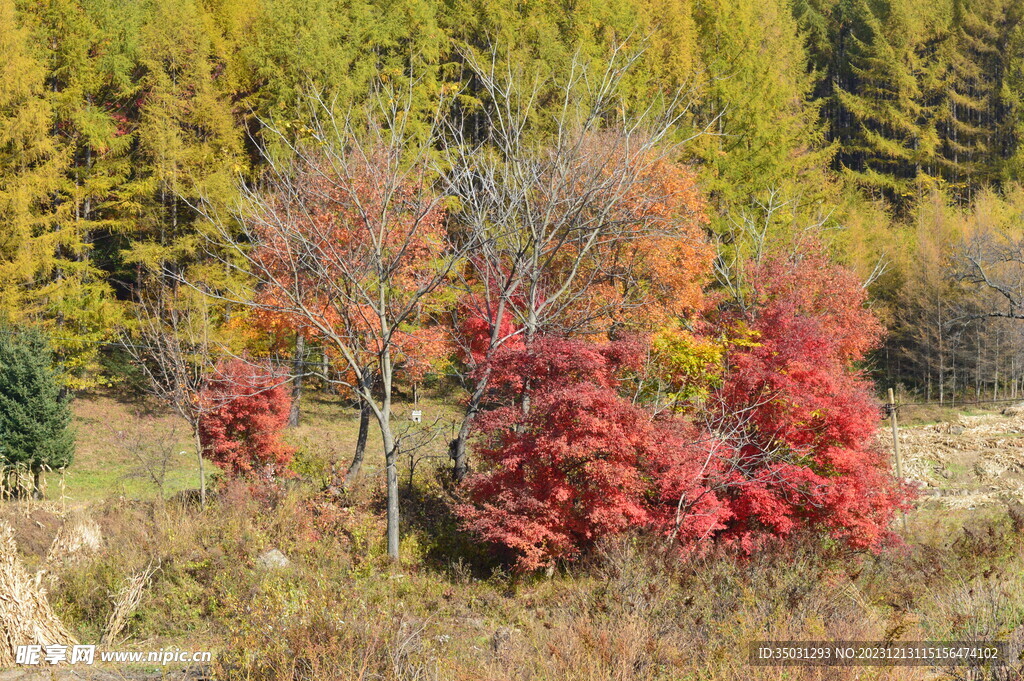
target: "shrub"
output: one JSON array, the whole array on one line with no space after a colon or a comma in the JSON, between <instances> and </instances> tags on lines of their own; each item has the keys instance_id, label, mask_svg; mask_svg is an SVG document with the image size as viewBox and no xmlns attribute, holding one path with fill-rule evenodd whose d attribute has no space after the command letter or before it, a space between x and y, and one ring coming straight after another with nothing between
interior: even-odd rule
<instances>
[{"instance_id":1,"label":"shrub","mask_svg":"<svg viewBox=\"0 0 1024 681\"><path fill-rule=\"evenodd\" d=\"M221 364L200 396L206 407L199 424L199 434L205 456L221 468L234 476L269 479L281 474L294 455L295 450L280 440L291 410L291 399L284 382L280 377L249 362L237 359Z\"/></svg>"},{"instance_id":2,"label":"shrub","mask_svg":"<svg viewBox=\"0 0 1024 681\"><path fill-rule=\"evenodd\" d=\"M673 421L655 421L649 414L618 394L620 371L639 362L641 345L632 341L598 345L563 339L541 338L528 350L504 349L496 359L492 387L509 402L524 389L527 377L531 382L528 412L514 402L480 416L476 452L486 465L485 470L466 479L467 502L456 509L468 528L487 540L512 549L520 570L537 569L559 559L573 559L593 546L599 538L643 526L674 527L675 509L658 501L666 494L690 494L703 511L678 536L704 535L718 527L722 510L713 497L698 489L702 479L689 463L697 460L682 425Z\"/></svg>"},{"instance_id":3,"label":"shrub","mask_svg":"<svg viewBox=\"0 0 1024 681\"><path fill-rule=\"evenodd\" d=\"M893 538L887 528L895 512L906 503L907 491L892 476L886 456L873 442L880 415L871 384L855 366L878 341L883 330L872 312L864 307L866 294L853 273L829 262L823 254L811 252L770 258L749 270L748 281L756 282L745 307L726 315L726 322L751 328L755 341L730 349L724 383L714 396L714 406L707 418L712 430L726 436L728 464L720 483L731 509L732 519L724 535L750 551L765 536L786 536L801 526L816 525L857 548L876 548Z\"/></svg>"},{"instance_id":4,"label":"shrub","mask_svg":"<svg viewBox=\"0 0 1024 681\"><path fill-rule=\"evenodd\" d=\"M787 537L801 528L817 528L855 548L878 549L896 538L887 528L895 512L907 504L908 490L892 477L887 458L872 440L880 417L870 384L855 366L878 340L882 327L864 304L866 295L853 274L814 252L766 260L747 271L750 297L719 309L712 338L730 339L697 354L693 367L718 366L679 414L655 416L621 393L623 372L640 369L647 347L636 340L599 344L541 336L528 346L502 348L490 360L492 409L478 417L475 449L484 469L466 480L466 501L456 509L467 529L512 551L521 570L533 569L584 554L598 537L615 535L635 526L654 529L689 549L702 540L721 539L750 553L769 539ZM694 369L676 364L655 374L689 376ZM667 355L675 362L680 352L654 352L655 362ZM685 377L682 394L693 387Z\"/></svg>"}]
</instances>

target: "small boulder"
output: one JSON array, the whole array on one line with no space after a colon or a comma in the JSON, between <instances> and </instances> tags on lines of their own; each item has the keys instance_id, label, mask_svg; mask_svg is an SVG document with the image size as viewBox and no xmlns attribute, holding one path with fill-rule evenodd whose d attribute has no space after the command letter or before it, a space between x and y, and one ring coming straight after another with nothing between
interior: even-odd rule
<instances>
[{"instance_id":1,"label":"small boulder","mask_svg":"<svg viewBox=\"0 0 1024 681\"><path fill-rule=\"evenodd\" d=\"M281 551L275 548L267 551L259 555L256 562L262 567L269 570L274 570L285 569L289 567L291 562Z\"/></svg>"}]
</instances>

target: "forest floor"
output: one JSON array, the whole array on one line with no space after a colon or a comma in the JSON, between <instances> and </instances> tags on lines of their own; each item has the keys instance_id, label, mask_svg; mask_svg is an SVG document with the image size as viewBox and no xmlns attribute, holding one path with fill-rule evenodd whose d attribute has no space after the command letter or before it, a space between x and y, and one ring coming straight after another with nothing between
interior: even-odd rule
<instances>
[{"instance_id":1,"label":"forest floor","mask_svg":"<svg viewBox=\"0 0 1024 681\"><path fill-rule=\"evenodd\" d=\"M249 681L339 681L381 679L400 681L636 681L901 680L959 679L955 670L900 667L752 668L745 657L751 640L1024 640L1024 515L1004 503L1017 498L1024 482L1024 419L996 413L944 413L941 421L901 428L907 476L922 483L925 493L909 517L905 544L874 556L807 535L745 557L721 549L684 561L655 539L639 535L601 543L595 557L545 575L516 575L457 527L446 485L444 448L457 407L441 395L419 401L424 422L412 424L407 403L396 407L414 457L402 463L402 564L389 565L384 548L379 444L371 433L363 479L342 495L330 490L331 468L347 466L358 422L355 408L333 396L311 395L304 402L304 423L286 436L298 449L295 480L270 495L237 485L222 485L205 509L174 501L174 491L195 486L195 464L186 430L168 413L105 395L81 399L74 404L79 453L67 475L52 474L46 500L0 503L0 521L13 527L19 565L44 589L55 614L79 643L98 644L123 590L133 577L155 567L112 650L212 650L213 664L196 668L139 666L0 670L0 681L245 679ZM270 566L263 558L275 550L287 558L285 566ZM1016 668L1003 679L1024 678Z\"/></svg>"},{"instance_id":2,"label":"forest floor","mask_svg":"<svg viewBox=\"0 0 1024 681\"><path fill-rule=\"evenodd\" d=\"M74 464L62 473L52 472L46 476L47 498L61 500L70 504L114 498L138 499L169 498L179 491L199 488L199 472L190 431L184 420L163 407L139 398L129 399L107 394L83 396L73 402L73 427L77 436ZM287 430L285 440L298 450L294 467L306 479L327 476L332 463L343 472L348 465L358 430L359 412L346 400L334 395L310 392L303 397L301 425ZM399 424L397 429L415 448L409 446L413 468L445 454L446 437L450 439L457 408L451 400L429 396L414 406L410 401L398 401L392 410ZM380 434L371 422L366 452L366 472L372 476L379 471ZM206 462L206 474L215 484L218 473L216 467ZM421 410L423 421L417 424L409 419L413 409ZM402 462L404 476L409 474L410 460L407 454Z\"/></svg>"}]
</instances>

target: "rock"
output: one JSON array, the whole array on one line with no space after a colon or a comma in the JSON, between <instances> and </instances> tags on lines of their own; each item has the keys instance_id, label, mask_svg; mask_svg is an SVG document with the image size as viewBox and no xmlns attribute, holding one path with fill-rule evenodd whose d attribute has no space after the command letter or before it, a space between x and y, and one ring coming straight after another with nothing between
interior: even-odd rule
<instances>
[{"instance_id":1,"label":"rock","mask_svg":"<svg viewBox=\"0 0 1024 681\"><path fill-rule=\"evenodd\" d=\"M959 435L964 433L964 427L960 425L953 425L949 427L948 433L954 435Z\"/></svg>"},{"instance_id":2,"label":"rock","mask_svg":"<svg viewBox=\"0 0 1024 681\"><path fill-rule=\"evenodd\" d=\"M493 652L500 655L512 644L514 638L520 631L513 627L501 627L497 629L492 637L491 644Z\"/></svg>"},{"instance_id":3,"label":"rock","mask_svg":"<svg viewBox=\"0 0 1024 681\"><path fill-rule=\"evenodd\" d=\"M262 567L269 570L285 569L289 567L291 562L281 551L275 548L267 551L259 555L256 562Z\"/></svg>"}]
</instances>

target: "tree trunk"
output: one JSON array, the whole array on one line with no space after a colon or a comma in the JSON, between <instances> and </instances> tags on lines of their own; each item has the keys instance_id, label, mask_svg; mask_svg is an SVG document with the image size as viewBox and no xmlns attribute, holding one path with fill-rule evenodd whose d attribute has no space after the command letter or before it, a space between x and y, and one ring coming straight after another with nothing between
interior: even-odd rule
<instances>
[{"instance_id":1,"label":"tree trunk","mask_svg":"<svg viewBox=\"0 0 1024 681\"><path fill-rule=\"evenodd\" d=\"M200 498L201 506L205 507L207 499L206 488L205 468L202 445L199 434L198 425L193 430L200 477Z\"/></svg>"},{"instance_id":2,"label":"tree trunk","mask_svg":"<svg viewBox=\"0 0 1024 681\"><path fill-rule=\"evenodd\" d=\"M466 445L471 425L472 417L467 414L464 418L456 437L449 442L449 456L452 460L453 464L452 473L452 478L455 483L461 483L469 472L468 465L467 449Z\"/></svg>"},{"instance_id":3,"label":"tree trunk","mask_svg":"<svg viewBox=\"0 0 1024 681\"><path fill-rule=\"evenodd\" d=\"M359 399L360 407L360 417L358 435L353 458L347 471L345 479L346 485L360 473L361 468L364 458L367 439L372 412L367 402L360 397Z\"/></svg>"},{"instance_id":4,"label":"tree trunk","mask_svg":"<svg viewBox=\"0 0 1024 681\"><path fill-rule=\"evenodd\" d=\"M468 473L467 442L473 420L477 412L487 387L491 370L489 366L478 380L477 385L468 403L458 434L449 444L449 455L453 463L453 480L457 483L462 482Z\"/></svg>"},{"instance_id":5,"label":"tree trunk","mask_svg":"<svg viewBox=\"0 0 1024 681\"><path fill-rule=\"evenodd\" d=\"M35 500L43 500L42 481L42 469L38 466L33 467L33 491L32 495Z\"/></svg>"},{"instance_id":6,"label":"tree trunk","mask_svg":"<svg viewBox=\"0 0 1024 681\"><path fill-rule=\"evenodd\" d=\"M323 390L327 393L332 393L336 392L333 385L329 379L330 375L330 362L325 348L323 350L321 356L321 368L323 380Z\"/></svg>"},{"instance_id":7,"label":"tree trunk","mask_svg":"<svg viewBox=\"0 0 1024 681\"><path fill-rule=\"evenodd\" d=\"M378 415L384 446L386 467L387 545L388 555L392 562L398 563L399 559L399 493L397 465L399 452L390 425L390 402L385 398L382 412Z\"/></svg>"},{"instance_id":8,"label":"tree trunk","mask_svg":"<svg viewBox=\"0 0 1024 681\"><path fill-rule=\"evenodd\" d=\"M292 398L291 409L289 416L288 426L297 427L300 423L301 414L300 403L303 385L303 379L305 372L304 359L305 361L305 347L304 338L301 333L296 333L295 352L293 360L293 373L291 397Z\"/></svg>"},{"instance_id":9,"label":"tree trunk","mask_svg":"<svg viewBox=\"0 0 1024 681\"><path fill-rule=\"evenodd\" d=\"M387 470L386 474L387 480L387 548L389 558L396 564L399 560L399 496L397 463L398 453L396 448L392 447L386 456Z\"/></svg>"}]
</instances>

